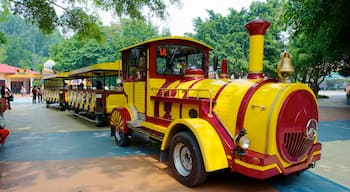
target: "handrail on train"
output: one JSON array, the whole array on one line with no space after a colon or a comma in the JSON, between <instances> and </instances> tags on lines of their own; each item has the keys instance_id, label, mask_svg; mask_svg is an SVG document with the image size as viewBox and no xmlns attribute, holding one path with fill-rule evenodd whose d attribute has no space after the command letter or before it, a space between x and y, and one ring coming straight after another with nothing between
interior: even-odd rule
<instances>
[{"instance_id":1,"label":"handrail on train","mask_svg":"<svg viewBox=\"0 0 350 192\"><path fill-rule=\"evenodd\" d=\"M198 94L197 95L196 99L199 100L200 98L199 96L200 92L207 92L209 95L209 110L208 117L212 117L212 109L213 101L212 103L213 98L212 95L212 91L208 89L194 89L190 88L188 89L170 88L151 88L152 91L161 93L161 97L166 97L179 98L180 96L180 92L184 94L185 98L188 98L189 92L194 91ZM167 95L165 94L168 93ZM173 94L174 92L174 96Z\"/></svg>"}]
</instances>

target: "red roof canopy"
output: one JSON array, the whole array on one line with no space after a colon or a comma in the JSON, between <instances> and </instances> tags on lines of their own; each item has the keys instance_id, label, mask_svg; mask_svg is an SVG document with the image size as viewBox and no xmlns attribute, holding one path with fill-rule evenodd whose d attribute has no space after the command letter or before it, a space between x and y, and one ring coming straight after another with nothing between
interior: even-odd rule
<instances>
[{"instance_id":1,"label":"red roof canopy","mask_svg":"<svg viewBox=\"0 0 350 192\"><path fill-rule=\"evenodd\" d=\"M19 70L23 71L23 69L12 66L5 64L0 64L0 73L5 73L16 74L18 71ZM26 70L26 73L29 74L41 74L38 72L30 70Z\"/></svg>"}]
</instances>

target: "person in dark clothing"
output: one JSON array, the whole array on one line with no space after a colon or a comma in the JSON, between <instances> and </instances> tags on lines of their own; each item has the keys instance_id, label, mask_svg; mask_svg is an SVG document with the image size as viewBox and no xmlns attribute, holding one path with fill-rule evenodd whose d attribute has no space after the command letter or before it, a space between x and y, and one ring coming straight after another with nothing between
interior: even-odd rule
<instances>
[{"instance_id":1,"label":"person in dark clothing","mask_svg":"<svg viewBox=\"0 0 350 192\"><path fill-rule=\"evenodd\" d=\"M35 104L36 104L37 95L38 91L36 86L34 86L32 90L33 99L32 103Z\"/></svg>"}]
</instances>

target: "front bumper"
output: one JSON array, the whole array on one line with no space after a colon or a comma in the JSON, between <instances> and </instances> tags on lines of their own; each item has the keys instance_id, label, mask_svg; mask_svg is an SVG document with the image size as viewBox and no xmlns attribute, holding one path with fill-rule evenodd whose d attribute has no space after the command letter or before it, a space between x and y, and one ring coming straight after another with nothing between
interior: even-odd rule
<instances>
[{"instance_id":1,"label":"front bumper","mask_svg":"<svg viewBox=\"0 0 350 192\"><path fill-rule=\"evenodd\" d=\"M266 179L280 174L287 175L308 169L316 161L320 160L321 156L321 144L316 142L312 147L306 159L299 163L295 164L291 164L288 167L284 167L276 155L269 155L259 154L255 152L248 151L248 154L243 156L239 159L235 159L233 165L231 169L232 172L238 172L244 175L255 178L260 179Z\"/></svg>"}]
</instances>

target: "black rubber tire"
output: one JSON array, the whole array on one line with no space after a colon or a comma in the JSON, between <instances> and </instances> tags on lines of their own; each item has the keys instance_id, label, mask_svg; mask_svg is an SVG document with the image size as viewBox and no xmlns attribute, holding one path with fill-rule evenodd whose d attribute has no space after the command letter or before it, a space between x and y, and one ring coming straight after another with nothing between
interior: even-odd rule
<instances>
[{"instance_id":1,"label":"black rubber tire","mask_svg":"<svg viewBox=\"0 0 350 192\"><path fill-rule=\"evenodd\" d=\"M199 185L206 181L208 175L205 171L204 165L200 149L198 144L194 136L189 132L180 132L175 134L171 141L169 152L170 162L172 169L177 180L183 184L190 187L194 187Z\"/></svg>"}]
</instances>

